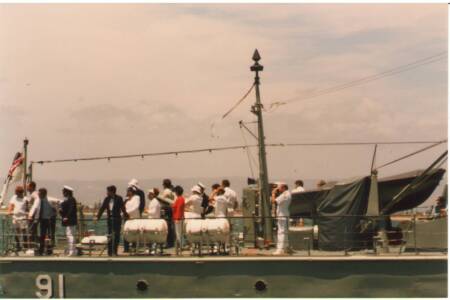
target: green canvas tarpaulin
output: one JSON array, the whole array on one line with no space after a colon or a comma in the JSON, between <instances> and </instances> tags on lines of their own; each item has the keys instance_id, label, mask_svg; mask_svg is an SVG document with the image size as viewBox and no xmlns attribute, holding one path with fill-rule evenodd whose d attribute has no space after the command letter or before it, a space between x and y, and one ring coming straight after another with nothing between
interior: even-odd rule
<instances>
[{"instance_id":1,"label":"green canvas tarpaulin","mask_svg":"<svg viewBox=\"0 0 450 300\"><path fill-rule=\"evenodd\" d=\"M293 194L290 209L291 216L313 217L319 228L319 249L333 251L337 250L363 248L368 246L370 242L370 236L363 236L359 226L367 212L368 201L370 186L370 177L368 176L348 182L336 184L326 189ZM420 170L378 180L379 200L380 210L387 208L385 215L417 207L427 200L436 188L445 173L445 169L433 169L425 174ZM404 192L398 202L393 202L394 197L412 183L411 187Z\"/></svg>"},{"instance_id":2,"label":"green canvas tarpaulin","mask_svg":"<svg viewBox=\"0 0 450 300\"><path fill-rule=\"evenodd\" d=\"M390 214L414 208L425 202L435 190L442 178L445 172L445 169L432 169L429 173L425 174L423 180L414 185L412 189L396 204L391 207L385 214ZM412 183L414 179L422 174L423 170L414 171L386 178L379 180L379 187L380 209L381 210L389 204L397 194L401 192L408 184Z\"/></svg>"},{"instance_id":3,"label":"green canvas tarpaulin","mask_svg":"<svg viewBox=\"0 0 450 300\"><path fill-rule=\"evenodd\" d=\"M316 222L319 228L319 238L318 243L319 249L331 251L357 248L361 247L359 224L367 210L368 196L370 185L370 177L365 177L349 183L335 185L327 194L317 207L317 215Z\"/></svg>"},{"instance_id":4,"label":"green canvas tarpaulin","mask_svg":"<svg viewBox=\"0 0 450 300\"><path fill-rule=\"evenodd\" d=\"M413 208L418 206L425 202L433 192L439 184L445 172L445 169L435 169L430 171L425 180L415 187L413 191L390 209L388 214ZM322 190L313 190L301 193L296 193L292 194L292 200L290 208L290 215L296 217L311 217L317 214L317 208L335 186ZM379 186L380 210L390 203L394 197L416 178L422 174L424 170L414 171L380 179L378 182Z\"/></svg>"}]
</instances>

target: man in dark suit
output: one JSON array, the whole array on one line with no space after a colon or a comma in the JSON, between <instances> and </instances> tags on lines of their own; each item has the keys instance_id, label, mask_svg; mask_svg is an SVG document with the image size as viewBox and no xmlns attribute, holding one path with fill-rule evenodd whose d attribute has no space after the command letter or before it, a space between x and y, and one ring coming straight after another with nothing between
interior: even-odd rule
<instances>
[{"instance_id":1,"label":"man in dark suit","mask_svg":"<svg viewBox=\"0 0 450 300\"><path fill-rule=\"evenodd\" d=\"M122 197L116 194L116 187L113 185L107 187L107 195L102 204L97 214L97 221L100 219L105 209L107 213L107 223L109 239L108 240L108 255L113 257L113 255L117 256L118 252L118 246L120 242L120 238L122 219L122 215L125 219L129 217L126 212L124 202Z\"/></svg>"},{"instance_id":2,"label":"man in dark suit","mask_svg":"<svg viewBox=\"0 0 450 300\"><path fill-rule=\"evenodd\" d=\"M68 256L75 256L75 242L74 235L77 223L77 207L76 200L73 196L74 189L68 186L64 186L62 191L64 198L63 202L61 204L60 209L60 213L62 220L62 225L65 229L66 236L68 244Z\"/></svg>"}]
</instances>

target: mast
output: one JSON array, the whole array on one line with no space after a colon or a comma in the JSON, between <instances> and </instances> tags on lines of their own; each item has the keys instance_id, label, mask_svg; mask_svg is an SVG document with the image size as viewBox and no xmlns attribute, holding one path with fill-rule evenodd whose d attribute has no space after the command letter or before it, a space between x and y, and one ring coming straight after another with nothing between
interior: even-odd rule
<instances>
[{"instance_id":1,"label":"mast","mask_svg":"<svg viewBox=\"0 0 450 300\"><path fill-rule=\"evenodd\" d=\"M262 109L263 107L261 103L259 85L260 87L260 81L259 72L263 71L263 66L258 63L261 58L257 49L255 49L252 59L253 59L254 63L250 68L251 71L255 73L254 83L255 87L256 101L251 110L257 117L258 131L259 166L259 177L260 199L261 211L263 219L263 235L265 244L272 242L272 229L271 210L271 206L269 186L267 166L264 130L263 124Z\"/></svg>"}]
</instances>

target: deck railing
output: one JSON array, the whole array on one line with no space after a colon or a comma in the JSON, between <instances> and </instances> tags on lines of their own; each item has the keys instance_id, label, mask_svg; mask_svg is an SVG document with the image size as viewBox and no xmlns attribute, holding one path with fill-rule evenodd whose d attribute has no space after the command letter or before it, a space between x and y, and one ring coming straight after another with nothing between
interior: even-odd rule
<instances>
[{"instance_id":1,"label":"deck railing","mask_svg":"<svg viewBox=\"0 0 450 300\"><path fill-rule=\"evenodd\" d=\"M181 221L182 235L182 242L178 243L176 238L173 246L167 243L166 236L156 242L152 239L151 229L139 227L128 252L124 253L123 249L125 232L123 222L119 245L119 256L153 255L158 256L186 256L223 255L242 256L271 255L277 246L277 224L284 221L288 229L288 244L283 255L309 256L340 255L350 255L354 253L363 253L369 255L413 255L423 251L447 252L447 216L422 215L415 214L400 216L365 216L351 215L329 216L317 216L310 218L273 218L265 220L260 217L246 217L238 216L223 218L207 217L206 220L226 220L229 226L221 224L204 225L201 218L187 218ZM0 256L66 255L67 239L60 219L55 219L55 232L40 239L40 223L36 222L37 229L34 233L27 228L24 235L14 229L11 217L7 215L0 215ZM75 236L78 255L87 256L108 256L108 242L115 239L114 234L108 233L107 220L94 221L92 217L87 216L79 220ZM264 221L273 222L273 242L264 241L261 230ZM163 218L168 226L168 231L174 234L175 226ZM147 217L134 220L149 220Z\"/></svg>"}]
</instances>

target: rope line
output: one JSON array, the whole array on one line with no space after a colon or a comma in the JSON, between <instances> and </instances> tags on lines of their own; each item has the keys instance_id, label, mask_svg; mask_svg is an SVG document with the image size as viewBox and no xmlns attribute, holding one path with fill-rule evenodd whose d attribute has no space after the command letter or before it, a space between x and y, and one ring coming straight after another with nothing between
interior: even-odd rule
<instances>
[{"instance_id":1,"label":"rope line","mask_svg":"<svg viewBox=\"0 0 450 300\"><path fill-rule=\"evenodd\" d=\"M206 152L221 151L242 149L245 150L251 147L258 147L258 145L235 145L237 146L217 147L205 148L185 150L161 152L147 153L123 155L98 156L94 157L75 158L65 159L31 161L30 164L43 164L52 163L73 162L84 161L105 160L128 158L156 156L186 154ZM285 144L281 143L276 143L266 144L266 147L279 147L302 146L348 146L371 145L388 145L411 144L433 144L421 150L424 151L430 148L446 142L448 140L441 140L439 141L414 141L392 142L341 142L319 143L289 143Z\"/></svg>"}]
</instances>

